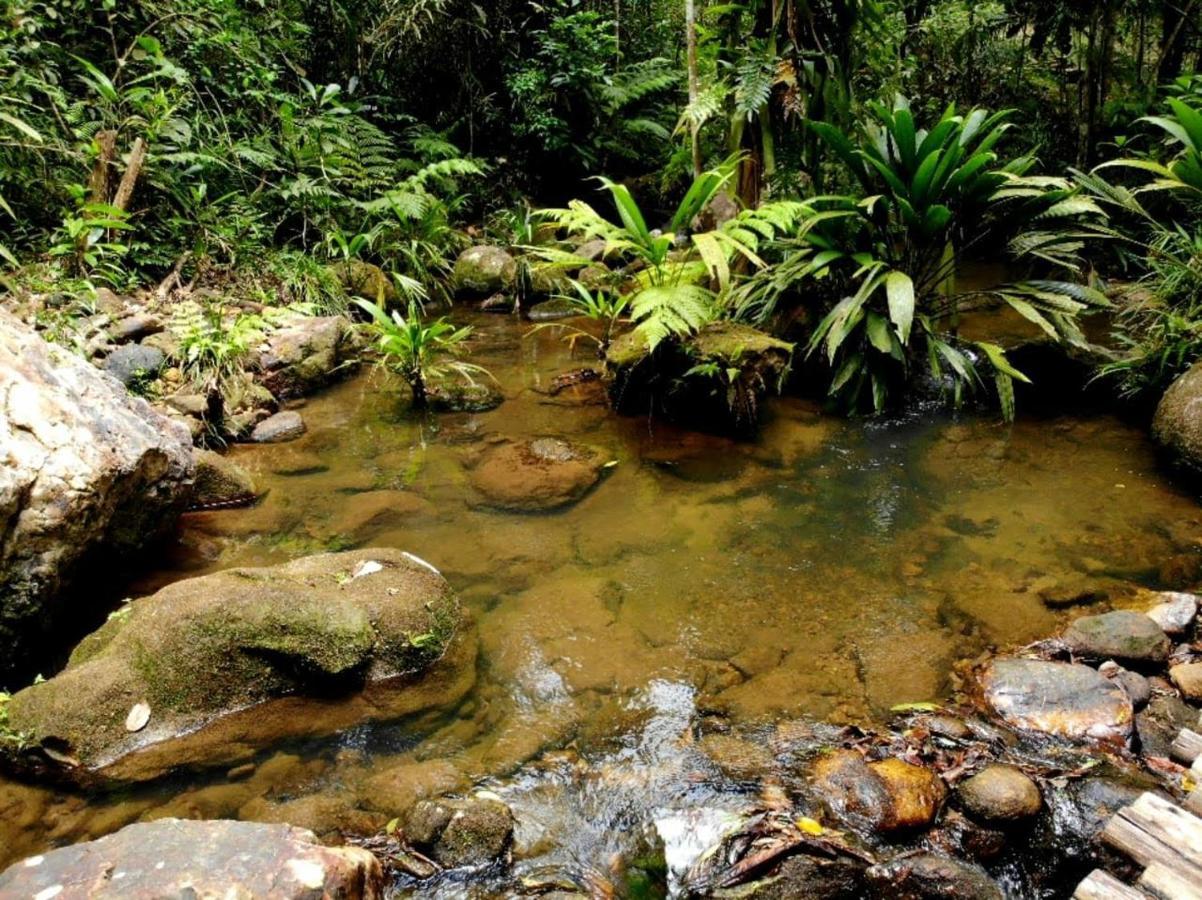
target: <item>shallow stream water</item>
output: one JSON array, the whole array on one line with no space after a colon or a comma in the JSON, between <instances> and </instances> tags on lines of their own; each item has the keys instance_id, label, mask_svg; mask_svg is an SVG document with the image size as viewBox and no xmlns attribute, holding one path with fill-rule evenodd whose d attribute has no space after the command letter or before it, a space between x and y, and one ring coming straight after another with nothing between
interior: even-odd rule
<instances>
[{"instance_id":1,"label":"shallow stream water","mask_svg":"<svg viewBox=\"0 0 1202 900\"><path fill-rule=\"evenodd\" d=\"M493 372L508 399L495 412L414 418L405 409L404 390L378 372L366 371L304 404L309 433L293 444L232 450L269 493L254 509L189 514L170 557L129 591L140 596L170 581L232 566L269 564L328 549L394 545L436 565L460 593L481 641L476 685L461 707L416 731L405 725L361 727L328 740L270 748L239 770L171 779L105 796L85 797L0 781L0 865L47 847L96 837L135 820L169 815L286 821L330 832L371 833L421 793L488 783L516 807L519 845L533 866L554 863L604 880L653 820L661 833L709 834L746 800L747 784L714 769L697 750L698 720L761 735L760 746L778 748L799 721L873 722L898 703L942 699L954 688L953 665L993 647L1019 644L1054 633L1062 617L1040 598L1089 587L1177 587L1200 573L1199 506L1160 472L1144 432L1113 417L1068 415L1003 424L992 418L922 412L890 421L842 420L794 398L771 402L759 438L739 443L609 413L595 384L549 393L553 377L590 361L552 334L484 315L467 317L477 326L475 361ZM491 438L550 435L598 447L615 463L592 493L567 510L535 516L484 508L468 482L463 460Z\"/></svg>"}]
</instances>

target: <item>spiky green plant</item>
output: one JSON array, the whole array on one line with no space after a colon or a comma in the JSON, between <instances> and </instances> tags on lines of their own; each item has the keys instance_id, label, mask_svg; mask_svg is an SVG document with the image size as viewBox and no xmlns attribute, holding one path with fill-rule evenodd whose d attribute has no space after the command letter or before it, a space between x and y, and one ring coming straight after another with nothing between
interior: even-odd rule
<instances>
[{"instance_id":1,"label":"spiky green plant","mask_svg":"<svg viewBox=\"0 0 1202 900\"><path fill-rule=\"evenodd\" d=\"M411 298L406 315L397 309L387 313L378 304L356 298L355 303L367 312L371 318L367 326L373 337L375 347L381 354L381 362L402 377L411 389L414 408L425 409L428 405L428 385L430 380L453 372L470 380L473 374L488 374L481 366L464 362L461 358L466 351L465 343L472 333L471 327L457 327L443 317L428 322L423 320L419 304Z\"/></svg>"},{"instance_id":2,"label":"spiky green plant","mask_svg":"<svg viewBox=\"0 0 1202 900\"><path fill-rule=\"evenodd\" d=\"M780 263L757 274L733 298L738 315L762 321L772 317L783 297L796 297L805 289L830 300L808 341L808 354L821 354L832 371L829 392L853 409L867 404L879 412L924 369L938 383L947 384L956 401L991 375L1005 417L1013 417L1013 380L1028 379L1010 364L1002 347L988 341L962 341L954 332L959 315L968 309L1003 302L1055 340L1084 343L1076 318L1091 308L1107 305L1105 297L1095 289L1069 280L1036 279L969 293L957 292L955 275L972 252L1007 247L1012 256L1077 273L1076 253L1104 215L1099 205L1068 180L1030 175L1033 161L1025 156L1004 163L995 148L1007 130L1006 114L977 109L962 117L950 106L929 130L919 127L905 100L899 97L892 107L873 103L870 118L851 134L825 122L812 124L859 188L855 193L815 198L807 204L799 229L783 246Z\"/></svg>"}]
</instances>

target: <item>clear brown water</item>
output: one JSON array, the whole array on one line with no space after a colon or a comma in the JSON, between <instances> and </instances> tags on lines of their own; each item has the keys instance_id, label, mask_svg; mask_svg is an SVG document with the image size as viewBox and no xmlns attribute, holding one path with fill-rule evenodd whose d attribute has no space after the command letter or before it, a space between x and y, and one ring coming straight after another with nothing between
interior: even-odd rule
<instances>
[{"instance_id":1,"label":"clear brown water","mask_svg":"<svg viewBox=\"0 0 1202 900\"><path fill-rule=\"evenodd\" d=\"M409 550L436 565L459 591L481 634L477 685L465 703L432 728L416 734L404 725L364 727L323 742L265 749L252 774L179 777L112 795L87 797L0 782L0 864L53 845L95 837L136 819L175 815L289 821L318 829L371 832L392 817L400 800L378 788L384 772L403 797L436 784L447 790L487 781L518 809L520 846L532 857L606 872L640 824L682 813L720 818L745 798L705 766L691 738L698 717L744 729L800 719L869 722L897 703L946 697L955 661L1051 634L1060 622L1036 591L1053 580L1173 586L1198 575L1199 506L1160 473L1144 433L1111 417L1064 416L1002 425L994 419L923 412L889 422L836 419L797 399L772 402L761 437L741 443L611 414L589 388L548 395L552 377L587 362L546 331L531 336L511 319L480 317L475 361L494 372L508 400L494 412L413 418L398 385L374 372L359 376L306 403L307 437L290 445L233 451L270 493L258 508L190 516L174 554L130 592L143 594L171 580L237 565L267 564L330 548L383 545ZM504 514L481 507L467 479L463 459L492 436L556 436L602 448L617 464L591 494L565 511L539 515ZM383 490L420 497L397 516Z\"/></svg>"}]
</instances>

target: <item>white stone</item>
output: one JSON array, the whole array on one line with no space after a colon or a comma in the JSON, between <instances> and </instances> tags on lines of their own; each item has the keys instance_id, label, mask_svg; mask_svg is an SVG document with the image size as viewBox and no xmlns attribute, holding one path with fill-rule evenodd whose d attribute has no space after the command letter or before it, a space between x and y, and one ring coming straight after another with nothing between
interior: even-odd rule
<instances>
[{"instance_id":1,"label":"white stone","mask_svg":"<svg viewBox=\"0 0 1202 900\"><path fill-rule=\"evenodd\" d=\"M1192 594L1177 592L1161 592L1156 595L1159 602L1148 610L1146 614L1158 624L1166 634L1175 635L1183 634L1191 625L1198 612L1198 597Z\"/></svg>"}]
</instances>

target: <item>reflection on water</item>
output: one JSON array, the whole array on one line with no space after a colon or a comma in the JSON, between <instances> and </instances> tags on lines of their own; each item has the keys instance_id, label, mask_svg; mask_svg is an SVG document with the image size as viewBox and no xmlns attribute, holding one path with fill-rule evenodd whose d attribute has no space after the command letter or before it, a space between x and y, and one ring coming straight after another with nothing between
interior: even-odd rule
<instances>
[{"instance_id":1,"label":"reflection on water","mask_svg":"<svg viewBox=\"0 0 1202 900\"><path fill-rule=\"evenodd\" d=\"M419 797L488 783L516 806L526 867L555 863L585 879L609 879L640 840L665 842L683 860L679 815L717 829L756 792L706 761L693 744L699 718L709 734L799 718L867 721L897 703L945 697L953 664L990 646L1027 642L1056 628L1059 616L1040 597L1087 582L1118 593L1135 585L1177 587L1199 575L1199 508L1158 474L1143 433L1110 418L1024 421L1008 427L988 418L954 421L928 414L882 423L834 419L796 399L773 403L760 439L742 443L609 415L594 384L550 395L551 378L579 363L547 330L528 337L508 319L479 318L479 362L494 371L508 399L498 411L417 420L405 413L397 385L370 373L335 388L303 407L310 433L291 445L233 450L269 493L255 509L190 515L173 557L133 590L145 593L171 580L235 565L272 563L335 547L396 545L436 564L461 593L480 637L479 681L463 705L421 734L402 724L356 729L324 743L267 749L252 766L89 798L0 783L0 861L105 833L135 819L175 815L290 821L322 832L375 830ZM464 459L496 436L551 435L598 447L619 463L589 495L568 510L542 515L500 513L482 506L467 479Z\"/></svg>"}]
</instances>

